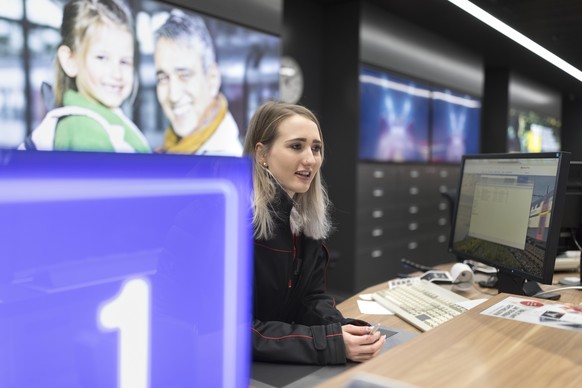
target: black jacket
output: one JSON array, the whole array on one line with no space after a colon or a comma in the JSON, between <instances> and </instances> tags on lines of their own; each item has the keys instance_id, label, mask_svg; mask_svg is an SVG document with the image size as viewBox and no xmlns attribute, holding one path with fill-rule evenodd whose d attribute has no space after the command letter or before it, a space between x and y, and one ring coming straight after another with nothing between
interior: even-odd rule
<instances>
[{"instance_id":1,"label":"black jacket","mask_svg":"<svg viewBox=\"0 0 582 388\"><path fill-rule=\"evenodd\" d=\"M255 240L254 253L254 313L252 333L253 341L253 359L259 361L283 362L326 365L325 364L346 364L345 350L341 325L349 323L364 325L368 323L344 318L336 308L334 299L325 293L325 278L327 265L329 260L327 251L322 242L314 240L303 235L294 236L290 228L290 217L293 201L283 190L279 190L278 199L270 205L277 214L275 237L269 240Z\"/></svg>"}]
</instances>

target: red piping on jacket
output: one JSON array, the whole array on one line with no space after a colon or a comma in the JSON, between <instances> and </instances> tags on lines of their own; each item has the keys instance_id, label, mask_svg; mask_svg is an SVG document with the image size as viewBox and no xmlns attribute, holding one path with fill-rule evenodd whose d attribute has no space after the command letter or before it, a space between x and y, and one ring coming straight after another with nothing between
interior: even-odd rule
<instances>
[{"instance_id":1,"label":"red piping on jacket","mask_svg":"<svg viewBox=\"0 0 582 388\"><path fill-rule=\"evenodd\" d=\"M313 337L312 336L300 335L288 335L280 337L268 337L260 333L257 329L253 328L250 329L263 338L269 340L278 340L294 338L313 339ZM344 335L342 333L338 333L336 334L332 334L326 335L326 338L331 337L335 337Z\"/></svg>"},{"instance_id":2,"label":"red piping on jacket","mask_svg":"<svg viewBox=\"0 0 582 388\"><path fill-rule=\"evenodd\" d=\"M289 250L285 250L275 249L268 246L257 243L254 244L257 246L259 246L265 249L277 252L286 253L292 252Z\"/></svg>"},{"instance_id":3,"label":"red piping on jacket","mask_svg":"<svg viewBox=\"0 0 582 388\"><path fill-rule=\"evenodd\" d=\"M257 243L255 243L255 245L267 250L273 251L274 252L285 253L289 253L292 251L290 250L275 249L265 245ZM293 236L294 243L293 250L293 261L295 261L296 257L296 249L297 240L296 236ZM292 288L292 280L288 278L287 288Z\"/></svg>"}]
</instances>

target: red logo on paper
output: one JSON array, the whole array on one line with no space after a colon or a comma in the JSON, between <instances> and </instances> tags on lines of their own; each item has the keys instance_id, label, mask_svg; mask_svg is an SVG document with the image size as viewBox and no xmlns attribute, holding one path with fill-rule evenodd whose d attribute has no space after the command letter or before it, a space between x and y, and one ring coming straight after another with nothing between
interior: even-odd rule
<instances>
[{"instance_id":1,"label":"red logo on paper","mask_svg":"<svg viewBox=\"0 0 582 388\"><path fill-rule=\"evenodd\" d=\"M526 301L521 301L520 303L526 306L536 307L540 307L544 306L544 304L540 302L536 301L524 300Z\"/></svg>"}]
</instances>

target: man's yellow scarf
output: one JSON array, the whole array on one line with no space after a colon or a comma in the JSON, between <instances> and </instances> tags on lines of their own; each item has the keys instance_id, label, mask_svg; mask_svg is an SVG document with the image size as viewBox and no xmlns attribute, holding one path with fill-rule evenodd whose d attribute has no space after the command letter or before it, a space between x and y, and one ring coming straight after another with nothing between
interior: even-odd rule
<instances>
[{"instance_id":1,"label":"man's yellow scarf","mask_svg":"<svg viewBox=\"0 0 582 388\"><path fill-rule=\"evenodd\" d=\"M227 99L220 93L214 103L210 106L205 114L199 129L187 136L183 138L177 136L171 127L167 128L164 138L164 146L158 151L172 153L189 154L194 153L215 133L226 114L228 107Z\"/></svg>"}]
</instances>

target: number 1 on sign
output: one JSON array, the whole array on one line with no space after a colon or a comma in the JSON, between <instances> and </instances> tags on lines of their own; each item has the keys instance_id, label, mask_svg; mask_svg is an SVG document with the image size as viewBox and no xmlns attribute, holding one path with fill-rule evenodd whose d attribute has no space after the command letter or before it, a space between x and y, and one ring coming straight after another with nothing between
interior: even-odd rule
<instances>
[{"instance_id":1,"label":"number 1 on sign","mask_svg":"<svg viewBox=\"0 0 582 388\"><path fill-rule=\"evenodd\" d=\"M103 331L119 330L118 357L118 388L149 388L150 335L150 305L151 288L147 279L137 278L128 281L123 284L118 294L103 304L98 310L98 321Z\"/></svg>"}]
</instances>

